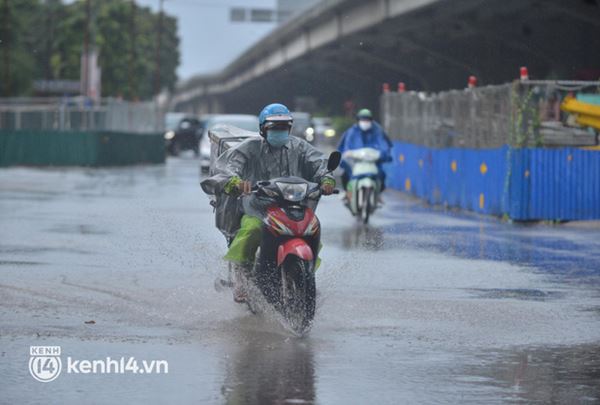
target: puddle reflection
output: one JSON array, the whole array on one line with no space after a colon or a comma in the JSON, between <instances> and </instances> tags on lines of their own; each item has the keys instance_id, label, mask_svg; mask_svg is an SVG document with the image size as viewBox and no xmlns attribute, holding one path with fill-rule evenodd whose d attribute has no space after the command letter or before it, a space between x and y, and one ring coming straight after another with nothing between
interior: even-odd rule
<instances>
[{"instance_id":1,"label":"puddle reflection","mask_svg":"<svg viewBox=\"0 0 600 405\"><path fill-rule=\"evenodd\" d=\"M510 402L571 403L596 403L600 398L600 346L594 344L565 347L542 347L524 348L520 350L511 352L498 352L495 359L482 361L482 363L467 370L464 376L458 377L461 381L488 389L496 388L502 391L504 400Z\"/></svg>"},{"instance_id":2,"label":"puddle reflection","mask_svg":"<svg viewBox=\"0 0 600 405\"><path fill-rule=\"evenodd\" d=\"M356 248L377 251L382 249L384 245L384 233L381 229L367 225L367 226L360 224L355 224L355 226L346 229L342 231L342 245L344 249L351 250Z\"/></svg>"},{"instance_id":3,"label":"puddle reflection","mask_svg":"<svg viewBox=\"0 0 600 405\"><path fill-rule=\"evenodd\" d=\"M226 399L226 404L282 404L286 403L301 404L312 404L315 400L315 371L313 354L309 339L284 338L280 336L276 339L267 339L263 336L254 336L238 344L240 349L230 358L226 380L222 388L222 392Z\"/></svg>"}]
</instances>

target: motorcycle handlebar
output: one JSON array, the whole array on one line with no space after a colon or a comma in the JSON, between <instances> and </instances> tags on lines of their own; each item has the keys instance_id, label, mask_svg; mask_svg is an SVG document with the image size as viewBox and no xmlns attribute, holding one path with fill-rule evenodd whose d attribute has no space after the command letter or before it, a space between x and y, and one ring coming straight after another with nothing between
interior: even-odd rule
<instances>
[{"instance_id":1,"label":"motorcycle handlebar","mask_svg":"<svg viewBox=\"0 0 600 405\"><path fill-rule=\"evenodd\" d=\"M257 183L251 187L251 193L255 193L259 190L261 186L269 185L271 183L267 182L259 182ZM332 192L332 194L340 194L340 190L338 189L334 189Z\"/></svg>"}]
</instances>

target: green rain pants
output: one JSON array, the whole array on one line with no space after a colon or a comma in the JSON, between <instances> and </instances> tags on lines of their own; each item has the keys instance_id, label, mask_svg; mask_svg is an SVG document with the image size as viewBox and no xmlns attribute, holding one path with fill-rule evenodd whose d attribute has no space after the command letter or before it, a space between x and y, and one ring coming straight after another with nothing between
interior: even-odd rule
<instances>
[{"instance_id":1,"label":"green rain pants","mask_svg":"<svg viewBox=\"0 0 600 405\"><path fill-rule=\"evenodd\" d=\"M261 239L262 222L259 218L248 215L243 215L241 221L241 225L224 258L229 261L243 265L248 264L253 262L257 250L260 245Z\"/></svg>"}]
</instances>

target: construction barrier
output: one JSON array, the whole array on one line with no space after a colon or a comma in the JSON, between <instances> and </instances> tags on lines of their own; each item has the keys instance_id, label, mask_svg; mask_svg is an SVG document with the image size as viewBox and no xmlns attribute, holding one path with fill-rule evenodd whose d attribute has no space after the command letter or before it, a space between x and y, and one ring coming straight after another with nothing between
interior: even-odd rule
<instances>
[{"instance_id":1,"label":"construction barrier","mask_svg":"<svg viewBox=\"0 0 600 405\"><path fill-rule=\"evenodd\" d=\"M392 139L437 148L499 148L506 144L515 147L539 147L598 146L598 135L600 123L600 107L589 102L597 99L597 90L600 86L600 82L545 82L526 81L478 88L474 87L463 90L453 90L430 94L415 92L384 92L381 97L381 121L386 131ZM569 93L576 93L576 98L571 97Z\"/></svg>"},{"instance_id":2,"label":"construction barrier","mask_svg":"<svg viewBox=\"0 0 600 405\"><path fill-rule=\"evenodd\" d=\"M165 148L163 135L159 133L147 134L105 131L74 132L68 131L33 131L1 130L0 135L0 167L19 165L34 166L103 166L126 165L145 163L165 163Z\"/></svg>"},{"instance_id":3,"label":"construction barrier","mask_svg":"<svg viewBox=\"0 0 600 405\"><path fill-rule=\"evenodd\" d=\"M29 97L19 97L15 98L0 98L0 130L57 131L124 131L130 133L151 133L164 130L164 113L155 102L129 102L112 98L105 98L93 103L83 97L64 97L60 98L44 97L33 98Z\"/></svg>"},{"instance_id":4,"label":"construction barrier","mask_svg":"<svg viewBox=\"0 0 600 405\"><path fill-rule=\"evenodd\" d=\"M508 217L515 220L571 220L600 219L600 150L577 148L514 148L506 146L490 149L452 148L437 149L394 140L393 160L386 168L388 186L413 194L431 203L463 208L482 213Z\"/></svg>"}]
</instances>

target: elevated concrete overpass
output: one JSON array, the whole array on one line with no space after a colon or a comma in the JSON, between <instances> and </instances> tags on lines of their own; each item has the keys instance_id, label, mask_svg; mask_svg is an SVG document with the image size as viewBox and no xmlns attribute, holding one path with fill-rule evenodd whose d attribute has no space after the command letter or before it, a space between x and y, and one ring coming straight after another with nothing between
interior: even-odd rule
<instances>
[{"instance_id":1,"label":"elevated concrete overpass","mask_svg":"<svg viewBox=\"0 0 600 405\"><path fill-rule=\"evenodd\" d=\"M277 29L243 54L220 73L195 77L178 85L171 103L175 110L199 113L220 112L241 112L256 113L264 104L276 100L293 106L298 96L314 96L320 108L329 108L332 113L340 113L346 100L352 99L356 105L377 108L382 82L392 83L392 90L400 80L410 89L432 91L464 87L469 75L477 75L480 85L505 82L517 78L520 65L528 65L531 78L591 79L598 80L600 72L600 0L325 0Z\"/></svg>"}]
</instances>

